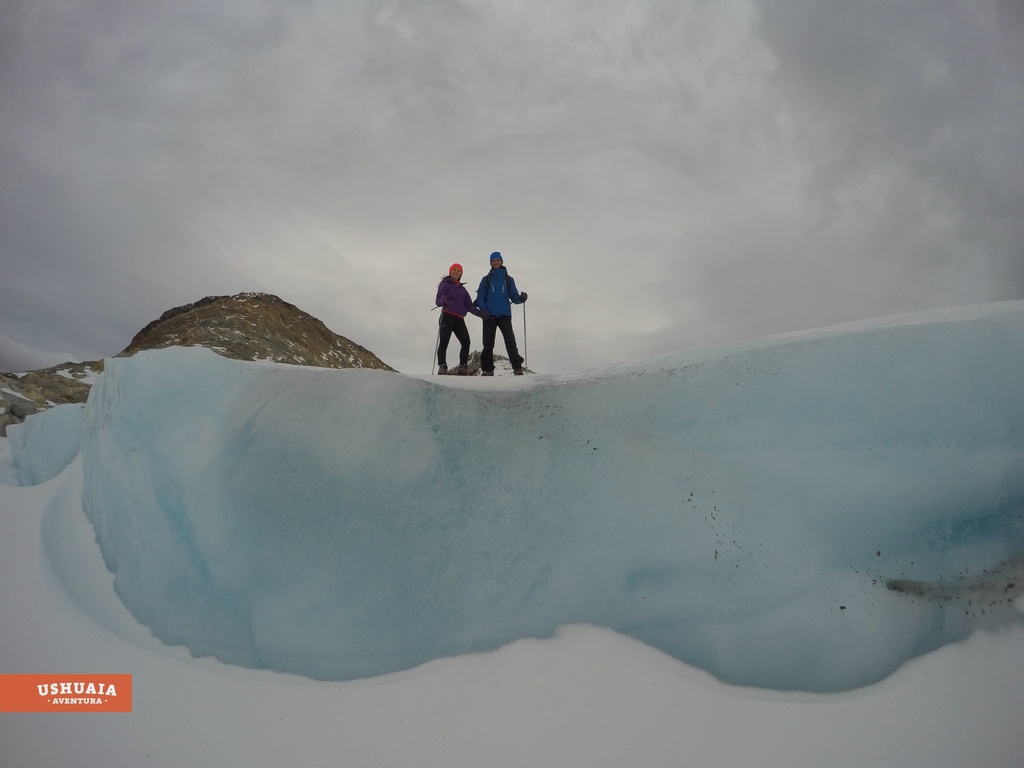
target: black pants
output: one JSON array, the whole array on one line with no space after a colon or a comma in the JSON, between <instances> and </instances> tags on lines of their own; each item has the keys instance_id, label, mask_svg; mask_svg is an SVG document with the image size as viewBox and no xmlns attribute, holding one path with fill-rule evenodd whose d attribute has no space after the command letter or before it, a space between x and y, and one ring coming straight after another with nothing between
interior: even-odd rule
<instances>
[{"instance_id":1,"label":"black pants","mask_svg":"<svg viewBox=\"0 0 1024 768\"><path fill-rule=\"evenodd\" d=\"M468 361L470 344L470 337L465 319L442 311L439 321L440 331L439 335L438 358L439 366L446 365L446 354L450 339L453 333L461 345L459 357L460 365L466 365Z\"/></svg>"},{"instance_id":2,"label":"black pants","mask_svg":"<svg viewBox=\"0 0 1024 768\"><path fill-rule=\"evenodd\" d=\"M525 358L519 355L513 328L511 316L504 316L498 317L492 316L483 322L482 338L483 348L481 355L481 368L485 371L494 371L493 352L496 335L496 331L500 329L509 359L514 370L522 367Z\"/></svg>"}]
</instances>

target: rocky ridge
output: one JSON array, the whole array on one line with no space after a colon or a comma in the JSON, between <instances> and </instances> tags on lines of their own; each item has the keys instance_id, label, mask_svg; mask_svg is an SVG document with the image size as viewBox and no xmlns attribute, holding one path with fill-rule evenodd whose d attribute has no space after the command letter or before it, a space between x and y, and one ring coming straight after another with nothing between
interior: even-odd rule
<instances>
[{"instance_id":1,"label":"rocky ridge","mask_svg":"<svg viewBox=\"0 0 1024 768\"><path fill-rule=\"evenodd\" d=\"M181 346L204 346L225 357L242 360L267 360L290 364L334 368L367 368L394 371L369 350L331 331L319 320L276 296L262 293L243 293L232 296L210 296L190 304L169 310L141 330L118 356L130 356L141 350Z\"/></svg>"},{"instance_id":2,"label":"rocky ridge","mask_svg":"<svg viewBox=\"0 0 1024 768\"><path fill-rule=\"evenodd\" d=\"M274 295L262 293L241 293L233 296L209 296L187 305L170 309L140 331L117 357L130 356L142 350L181 346L204 346L225 357L242 360L268 360L281 363L332 368L368 368L394 371L367 349L329 330L321 321ZM27 416L60 404L85 402L92 385L103 371L103 360L80 363L69 363L25 373L0 373L0 435L6 435L6 426L24 421Z\"/></svg>"}]
</instances>

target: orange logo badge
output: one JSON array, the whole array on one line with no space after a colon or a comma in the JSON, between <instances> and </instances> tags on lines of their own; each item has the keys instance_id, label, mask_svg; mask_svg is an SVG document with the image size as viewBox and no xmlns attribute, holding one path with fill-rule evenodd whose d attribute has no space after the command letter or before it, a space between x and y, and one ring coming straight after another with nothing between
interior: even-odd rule
<instances>
[{"instance_id":1,"label":"orange logo badge","mask_svg":"<svg viewBox=\"0 0 1024 768\"><path fill-rule=\"evenodd\" d=\"M23 674L0 674L0 712L132 712L132 676L128 674L88 675L59 674L55 675Z\"/></svg>"}]
</instances>

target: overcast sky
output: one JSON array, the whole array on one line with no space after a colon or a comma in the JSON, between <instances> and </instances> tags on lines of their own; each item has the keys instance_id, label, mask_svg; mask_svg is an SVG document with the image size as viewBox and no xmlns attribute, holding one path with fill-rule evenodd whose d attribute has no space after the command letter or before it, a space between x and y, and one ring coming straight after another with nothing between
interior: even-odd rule
<instances>
[{"instance_id":1,"label":"overcast sky","mask_svg":"<svg viewBox=\"0 0 1024 768\"><path fill-rule=\"evenodd\" d=\"M905 311L1024 297L1024 3L1017 0L450 0L1 0L0 19L0 371L114 355L161 312L206 296L259 290L279 295L408 374L429 372L436 331L435 288L451 262L460 261L473 292L496 249L529 299L525 321L528 365L539 372L572 371L685 349ZM517 307L513 320L523 348L524 316ZM469 318L476 348L480 321Z\"/></svg>"}]
</instances>

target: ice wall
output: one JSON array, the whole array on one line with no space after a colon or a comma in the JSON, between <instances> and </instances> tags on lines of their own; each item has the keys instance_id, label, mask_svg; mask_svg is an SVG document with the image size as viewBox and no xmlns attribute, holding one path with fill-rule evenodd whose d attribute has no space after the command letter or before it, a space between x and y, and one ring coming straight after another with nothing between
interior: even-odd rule
<instances>
[{"instance_id":1,"label":"ice wall","mask_svg":"<svg viewBox=\"0 0 1024 768\"><path fill-rule=\"evenodd\" d=\"M727 348L699 350L574 376L459 381L423 380L385 372L314 369L230 361L203 350L167 349L110 361L88 402L84 442L84 502L120 597L162 640L238 664L283 670L325 679L349 679L407 668L435 657L491 649L524 635L549 635L561 623L590 622L613 627L734 683L818 691L847 689L881 679L906 659L965 636L978 622L1004 622L1019 617L1001 594L983 607L961 599L913 599L885 588L886 579L960 580L1024 551L1024 302L955 313L904 318Z\"/></svg>"},{"instance_id":2,"label":"ice wall","mask_svg":"<svg viewBox=\"0 0 1024 768\"><path fill-rule=\"evenodd\" d=\"M7 431L14 475L19 484L27 486L39 484L56 477L70 464L79 453L84 421L84 406L80 404L64 404L30 416L23 423L10 425Z\"/></svg>"}]
</instances>

